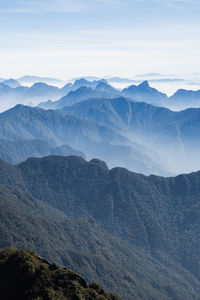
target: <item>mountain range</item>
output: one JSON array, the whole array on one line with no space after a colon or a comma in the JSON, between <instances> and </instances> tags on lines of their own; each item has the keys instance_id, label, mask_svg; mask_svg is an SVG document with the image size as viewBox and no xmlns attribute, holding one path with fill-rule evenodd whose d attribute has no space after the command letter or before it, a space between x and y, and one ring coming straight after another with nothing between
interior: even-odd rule
<instances>
[{"instance_id":1,"label":"mountain range","mask_svg":"<svg viewBox=\"0 0 200 300\"><path fill-rule=\"evenodd\" d=\"M67 94L80 88L86 87L91 88L90 92L98 86L97 91L99 91L100 95L110 95L111 90L115 90L115 89L110 86L109 91L106 93L105 89L108 85L105 80L100 80L91 82L84 79L77 80L73 83L68 83L63 86L59 88L53 85L49 85L44 82L35 82L31 87L21 85L19 80L19 82L13 79L3 80L5 81L0 82L0 111L5 110L19 103L24 104L30 104L34 106L42 101L57 100L67 95ZM117 93L120 91L116 90ZM104 88L104 93L102 92Z\"/></svg>"},{"instance_id":2,"label":"mountain range","mask_svg":"<svg viewBox=\"0 0 200 300\"><path fill-rule=\"evenodd\" d=\"M110 167L117 166L128 167L135 171L147 174L152 173L165 175L169 174L161 164L159 164L158 158L154 153L145 147L131 141L119 133L104 125L101 125L95 122L78 118L71 115L62 110L44 110L40 108L36 108L20 105L17 106L7 111L0 114L0 139L6 140L10 140L14 142L22 140L45 140L51 148L59 147L63 145L67 145L82 152L90 159L96 157L104 160L108 163ZM19 154L14 152L13 157ZM31 157L33 152L30 151ZM153 158L156 156L156 160Z\"/></svg>"},{"instance_id":3,"label":"mountain range","mask_svg":"<svg viewBox=\"0 0 200 300\"><path fill-rule=\"evenodd\" d=\"M120 90L114 88L110 85L104 80L90 82L84 79L80 79L78 82L80 85L77 89L77 81L73 85L75 88L67 94L67 95L56 101L50 101L44 102L39 104L40 107L45 108L54 108L52 109L62 108L66 106L70 106L76 103L92 98L111 98L115 97L120 96L128 97L129 99L134 101L145 102L160 106L163 106L167 99L167 95L162 93L155 89L150 87L147 81L143 82L137 86L136 85L132 85L120 91Z\"/></svg>"},{"instance_id":4,"label":"mountain range","mask_svg":"<svg viewBox=\"0 0 200 300\"><path fill-rule=\"evenodd\" d=\"M153 105L164 106L167 99L167 95L163 93L162 93L155 89L150 87L148 81L145 81L143 82L137 86L136 85L132 85L127 88L123 89L121 92L122 96L129 97L133 99L136 101L149 103Z\"/></svg>"},{"instance_id":5,"label":"mountain range","mask_svg":"<svg viewBox=\"0 0 200 300\"><path fill-rule=\"evenodd\" d=\"M46 140L52 149L62 145L67 145L84 153L88 159L96 157L106 161L110 167L119 166L125 167L137 172L148 174L166 175L194 171L200 169L200 160L198 151L199 143L200 112L198 108L192 108L178 112L172 111L166 108L152 105L139 101L134 101L128 97L115 97L116 90L103 81L96 81L92 82L93 87L78 87L88 81L84 80L79 80L73 84L73 88L77 88L69 93L58 101L43 103L43 107L54 106L54 110L47 110L19 105L12 109L0 114L0 138L5 140L32 139ZM154 89L150 88L147 82L137 88L141 89L145 87L160 99L162 95ZM92 99L86 99L92 95ZM105 94L108 96L102 98ZM8 85L4 85L9 89Z\"/></svg>"},{"instance_id":6,"label":"mountain range","mask_svg":"<svg viewBox=\"0 0 200 300\"><path fill-rule=\"evenodd\" d=\"M191 107L200 107L200 96L199 91L190 91L182 89L177 91L170 97L154 88L150 87L148 81L144 81L138 85L133 84L128 87L121 90L115 88L110 85L106 79L99 79L91 81L81 78L74 81L74 83L69 82L65 84L61 81L59 81L59 87L52 85L56 83L56 79L37 77L25 76L22 78L5 80L1 80L0 85L0 97L1 101L0 110L2 111L11 107L19 103L24 104L30 104L34 106L41 102L39 105L43 108L62 108L90 98L100 98L105 97L110 98L123 96L133 101L141 102L145 102L153 105L165 107L175 110L179 110ZM23 80L30 81L33 85L29 87L22 84L24 84ZM165 79L159 79L163 81Z\"/></svg>"},{"instance_id":7,"label":"mountain range","mask_svg":"<svg viewBox=\"0 0 200 300\"><path fill-rule=\"evenodd\" d=\"M200 291L199 240L199 206L200 172L168 178L153 176L146 176L134 173L122 168L115 168L110 171L104 162L94 159L87 163L83 158L72 156L67 157L55 156L50 156L45 158L32 158L16 166L11 166L0 159L0 247L7 247L28 248L36 251L46 259L75 270L85 277L87 281L98 281L109 291L113 291L126 300L140 299L165 299L188 300L198 299Z\"/></svg>"},{"instance_id":8,"label":"mountain range","mask_svg":"<svg viewBox=\"0 0 200 300\"><path fill-rule=\"evenodd\" d=\"M81 102L90 98L96 98L107 97L111 98L120 94L119 90L115 89L104 80L95 81L91 82L84 79L79 79L81 80L76 80L74 84L70 84L66 85L69 89L69 93L60 99L56 101L52 101L50 100L46 102L43 102L38 105L39 107L49 109L47 108L56 109L63 108L63 107L72 105L76 103Z\"/></svg>"},{"instance_id":9,"label":"mountain range","mask_svg":"<svg viewBox=\"0 0 200 300\"><path fill-rule=\"evenodd\" d=\"M119 166L126 167L138 172L148 174L152 173L166 175L174 172L174 174L198 170L200 166L200 161L198 152L199 142L200 113L199 109L189 109L178 112L175 112L165 108L154 106L141 102L134 102L126 98L120 97L118 98L96 98L79 102L71 106L64 107L62 110L46 110L19 105L10 110L0 114L0 138L5 140L9 139L14 141L20 139L43 139L50 143L52 147L57 147L66 144L75 149L82 151L88 158L97 157L107 162L110 167Z\"/></svg>"},{"instance_id":10,"label":"mountain range","mask_svg":"<svg viewBox=\"0 0 200 300\"><path fill-rule=\"evenodd\" d=\"M180 109L185 109L191 107L196 108L194 107L199 108L200 106L200 89L195 91L191 90L180 89L176 91L174 95L171 96L168 102L168 103L171 108Z\"/></svg>"},{"instance_id":11,"label":"mountain range","mask_svg":"<svg viewBox=\"0 0 200 300\"><path fill-rule=\"evenodd\" d=\"M63 108L64 111L79 118L97 122L99 124L107 126L139 144L145 145L146 147L159 153L161 160L166 163L166 167L173 173L178 173L187 172L193 170L198 170L200 167L200 161L198 151L200 146L199 142L200 116L200 109L189 109L178 112L175 112L165 108L153 106L142 102L134 102L121 97L120 98L108 99L91 99L74 105L70 107Z\"/></svg>"},{"instance_id":12,"label":"mountain range","mask_svg":"<svg viewBox=\"0 0 200 300\"><path fill-rule=\"evenodd\" d=\"M12 88L16 88L21 86L21 85L17 80L13 79L6 79L8 80L3 80L1 83L5 84Z\"/></svg>"},{"instance_id":13,"label":"mountain range","mask_svg":"<svg viewBox=\"0 0 200 300\"><path fill-rule=\"evenodd\" d=\"M69 146L68 145L64 145L57 147L50 147L50 146L47 141L43 140L20 140L20 139L15 141L11 140L0 139L0 157L6 161L14 165L19 163L25 160L30 157L41 157L51 155L61 155L65 156L72 155L80 156L84 158L86 158L84 154L80 151L75 150Z\"/></svg>"},{"instance_id":14,"label":"mountain range","mask_svg":"<svg viewBox=\"0 0 200 300\"><path fill-rule=\"evenodd\" d=\"M92 82L85 79L79 79L73 84L67 84L68 90L66 90L67 94L56 101L51 101L40 103L39 106L43 108L61 108L65 106L69 106L82 101L92 98L110 98L123 96L135 102L144 102L153 105L161 107L165 107L174 110L181 110L192 107L196 108L200 107L200 95L199 90L193 91L182 89L176 91L173 95L169 97L165 94L150 86L148 81L144 81L138 85L133 84L128 87L121 90L117 89L113 87L105 80L96 80ZM80 83L78 86L76 82ZM162 81L166 79L160 79Z\"/></svg>"},{"instance_id":15,"label":"mountain range","mask_svg":"<svg viewBox=\"0 0 200 300\"><path fill-rule=\"evenodd\" d=\"M9 261L10 255L15 257L29 257L29 262L21 260L21 264L27 264L28 272L24 276L32 276L33 287L25 292L37 296L54 294L57 299L65 299L67 288L59 285L64 279L55 277L55 273L49 271L61 270L59 266L74 270L86 278L87 282L97 281L109 292L114 292L126 300L198 300L200 292L199 226L200 160L199 156L200 140L200 108L191 108L179 111L172 111L168 107L176 109L189 106L198 106L199 91L178 90L171 98L151 87L147 81L119 90L113 87L105 80L93 78L95 80L78 79L59 88L42 82L36 82L30 87L21 86L21 81L11 79L0 82L0 101L7 99L6 106L15 101L40 103L38 108L19 104L0 114L0 248L11 247L34 250L45 259L25 250L16 251L10 248L0 251L0 278L5 282L4 287L10 284L1 272L5 273L5 259ZM78 275L73 273L76 291L70 290L75 297L90 299L118 299L111 294L105 293L98 283L88 284ZM37 281L37 289L35 283L35 268L46 270ZM191 171L198 171L173 177L168 176ZM5 289L0 288L0 299L5 293ZM9 277L16 273L9 269Z\"/></svg>"}]
</instances>

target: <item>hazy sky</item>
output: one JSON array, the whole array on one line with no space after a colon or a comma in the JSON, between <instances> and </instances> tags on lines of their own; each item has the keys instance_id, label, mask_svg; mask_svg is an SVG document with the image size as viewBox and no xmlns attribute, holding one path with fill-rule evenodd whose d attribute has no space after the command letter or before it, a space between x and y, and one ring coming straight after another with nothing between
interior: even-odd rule
<instances>
[{"instance_id":1,"label":"hazy sky","mask_svg":"<svg viewBox=\"0 0 200 300\"><path fill-rule=\"evenodd\" d=\"M132 76L138 73L158 72L167 73L181 73L200 72L200 0L70 0L0 0L0 77L15 77L27 74L59 77L65 79L72 77L86 75L111 76Z\"/></svg>"}]
</instances>

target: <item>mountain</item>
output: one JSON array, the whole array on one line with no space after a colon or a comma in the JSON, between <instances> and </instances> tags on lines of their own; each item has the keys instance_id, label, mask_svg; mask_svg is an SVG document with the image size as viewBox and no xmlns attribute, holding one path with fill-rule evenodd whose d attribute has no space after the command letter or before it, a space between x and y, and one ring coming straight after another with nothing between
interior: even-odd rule
<instances>
[{"instance_id":1,"label":"mountain","mask_svg":"<svg viewBox=\"0 0 200 300\"><path fill-rule=\"evenodd\" d=\"M149 103L155 105L161 106L165 106L168 98L167 95L162 93L155 89L150 87L147 81L142 82L140 85L136 86L137 85L132 85L120 91L109 85L107 81L103 80L90 82L84 79L79 80L75 81L74 85L70 87L71 91L66 95L60 99L54 102L50 101L44 102L39 104L39 108L40 107L48 109L50 108L54 109L61 108L65 106L70 106L76 103L81 102L87 100L91 98L112 98L121 96L128 97L130 100Z\"/></svg>"},{"instance_id":2,"label":"mountain","mask_svg":"<svg viewBox=\"0 0 200 300\"><path fill-rule=\"evenodd\" d=\"M183 111L175 112L168 109L154 106L141 102L134 102L121 97L120 98L110 99L93 99L64 108L65 111L79 118L94 121L94 120L99 124L107 126L140 144L144 145L149 148L159 153L161 159L172 173L178 173L198 170L200 167L200 160L198 152L200 145L199 141L200 115L200 109L188 109Z\"/></svg>"},{"instance_id":3,"label":"mountain","mask_svg":"<svg viewBox=\"0 0 200 300\"><path fill-rule=\"evenodd\" d=\"M104 126L100 126L92 122L86 120L82 120L65 113L62 111L44 110L40 108L36 108L20 105L19 105L7 111L0 114L0 137L4 139L16 140L25 139L40 139L49 140L53 146L57 145L58 146L64 144L76 144L87 143L90 139L93 141L109 141L113 143L128 143L127 139Z\"/></svg>"},{"instance_id":4,"label":"mountain","mask_svg":"<svg viewBox=\"0 0 200 300\"><path fill-rule=\"evenodd\" d=\"M119 91L110 85L106 82L102 81L103 82L98 83L96 86L95 90L98 91L104 92L109 94L113 96L119 95Z\"/></svg>"},{"instance_id":5,"label":"mountain","mask_svg":"<svg viewBox=\"0 0 200 300\"><path fill-rule=\"evenodd\" d=\"M196 108L194 107L199 108L200 106L200 90L195 91L182 89L180 89L176 92L169 98L168 105L170 108L178 110L182 109L191 108L191 107Z\"/></svg>"},{"instance_id":6,"label":"mountain","mask_svg":"<svg viewBox=\"0 0 200 300\"><path fill-rule=\"evenodd\" d=\"M74 272L65 268L61 268L51 263L32 252L27 250L16 250L12 248L7 248L0 251L0 278L2 285L0 292L0 297L5 300L16 299L47 299L67 300L80 299L100 299L117 300L120 298L114 295L106 293L97 283L93 283L89 286L83 278Z\"/></svg>"},{"instance_id":7,"label":"mountain","mask_svg":"<svg viewBox=\"0 0 200 300\"><path fill-rule=\"evenodd\" d=\"M108 85L108 83L107 81L103 79L95 80L94 79L88 80L84 78L78 78L80 79L76 79L72 85L72 83L68 83L61 88L62 93L65 95L71 91L74 91L82 87L94 88L95 89L98 84L104 83Z\"/></svg>"},{"instance_id":8,"label":"mountain","mask_svg":"<svg viewBox=\"0 0 200 300\"><path fill-rule=\"evenodd\" d=\"M56 101L53 101L41 102L38 106L45 109L58 109L62 108L66 106L70 106L76 103L81 102L87 100L91 98L97 98L108 97L110 98L119 95L120 92L116 89L111 86L106 82L102 80L98 81L90 82L84 79L80 79L75 82L73 86L70 86L71 91L66 95L60 99Z\"/></svg>"},{"instance_id":9,"label":"mountain","mask_svg":"<svg viewBox=\"0 0 200 300\"><path fill-rule=\"evenodd\" d=\"M8 139L15 142L23 139L28 140L38 139L47 141L52 149L53 148L63 145L67 145L84 153L89 158L96 157L106 161L110 167L113 167L119 165L123 167L128 167L138 172L148 174L153 173L166 175L170 174L159 163L157 156L155 161L150 152L146 151L146 148L132 142L120 134L103 125L103 126L91 121L80 119L62 111L44 110L39 108L35 108L19 105L1 114L0 114L0 139ZM22 148L23 151L28 154L27 150Z\"/></svg>"},{"instance_id":10,"label":"mountain","mask_svg":"<svg viewBox=\"0 0 200 300\"><path fill-rule=\"evenodd\" d=\"M120 168L109 170L104 162L94 159L88 162L79 157L67 157L52 156L44 158L29 159L17 166L11 166L0 159L0 247L7 247L28 248L36 251L47 259L77 271L89 281L99 281L108 291L113 291L128 300L138 299L165 299L188 300L198 299L200 291L199 242L199 217L198 212L199 202L200 172L169 178L139 175Z\"/></svg>"},{"instance_id":11,"label":"mountain","mask_svg":"<svg viewBox=\"0 0 200 300\"><path fill-rule=\"evenodd\" d=\"M101 80L101 78L96 76L84 76L84 79L87 79L85 80L90 81ZM76 77L71 79L71 81L75 82L73 81L75 81L83 78L81 75L80 77Z\"/></svg>"},{"instance_id":12,"label":"mountain","mask_svg":"<svg viewBox=\"0 0 200 300\"><path fill-rule=\"evenodd\" d=\"M3 81L2 82L2 83L7 85L11 87L12 88L16 88L21 86L19 82L17 80L13 79L8 79Z\"/></svg>"},{"instance_id":13,"label":"mountain","mask_svg":"<svg viewBox=\"0 0 200 300\"><path fill-rule=\"evenodd\" d=\"M5 110L17 104L21 104L36 105L40 102L44 102L42 105L45 107L45 101L49 101L46 106L49 108L54 106L54 103L50 106L52 100L54 101L60 99L65 96L69 93L74 91L80 88L87 87L92 89L88 96L86 96L90 98L94 89L98 86L98 90L97 90L95 95L99 93L106 96L112 92L116 95L119 91L113 88L108 84L106 80L101 80L89 81L82 79L77 80L73 83L68 83L63 86L59 88L55 86L53 86L54 80L44 80L45 78L36 77L30 78L26 76L18 81L12 79L0 82L0 111ZM30 86L22 86L19 84L24 84L23 80L28 81L30 80L34 84ZM71 99L73 94L68 97ZM77 101L72 100L73 103ZM83 93L81 97L84 97ZM76 98L76 93L74 95ZM107 88L107 92L105 91Z\"/></svg>"},{"instance_id":14,"label":"mountain","mask_svg":"<svg viewBox=\"0 0 200 300\"><path fill-rule=\"evenodd\" d=\"M117 83L128 82L128 79L112 78L108 78L108 80L89 77L90 81L84 78L75 79L74 83L67 82L63 87L64 82L53 78L46 78L35 76L25 76L16 80L14 79L4 80L2 79L0 87L0 110L2 111L11 107L19 103L23 104L36 105L40 102L39 106L43 108L59 108L92 98L98 98L105 97L110 98L123 96L128 98L133 101L144 102L157 106L166 107L177 110L184 109L190 107L199 107L199 91L182 90L178 90L175 94L170 97L154 88L150 87L148 81L144 81L138 85L132 85L120 91L120 90L113 87L109 84L113 82ZM185 79L173 78L155 78L150 80L153 82L177 82ZM29 86L21 86L21 84L26 84ZM138 80L132 80L132 82L138 82ZM54 84L59 86L60 87L54 86Z\"/></svg>"},{"instance_id":15,"label":"mountain","mask_svg":"<svg viewBox=\"0 0 200 300\"><path fill-rule=\"evenodd\" d=\"M90 81L85 79L86 78L82 78L75 80L75 81L73 85L75 90L76 89L77 89L83 86L87 87L96 88L97 85L101 83L109 84L108 83L105 79L94 80Z\"/></svg>"},{"instance_id":16,"label":"mountain","mask_svg":"<svg viewBox=\"0 0 200 300\"><path fill-rule=\"evenodd\" d=\"M128 120L131 116L131 105L132 105L131 101L121 97L113 99L102 98L98 99L94 98L78 103L71 106L67 106L63 108L64 111L79 118L97 122L98 123L109 127L113 129L122 133L126 132L128 135Z\"/></svg>"},{"instance_id":17,"label":"mountain","mask_svg":"<svg viewBox=\"0 0 200 300\"><path fill-rule=\"evenodd\" d=\"M60 98L62 95L61 91L57 87L48 85L44 83L39 82L34 84L34 85L30 87L20 86L15 87L11 87L11 85L16 85L16 82L15 84L13 83L9 85L4 83L0 83L0 111L7 109L19 103L29 104L33 102L34 105L41 101L44 101L49 99L50 98L55 100L56 99Z\"/></svg>"},{"instance_id":18,"label":"mountain","mask_svg":"<svg viewBox=\"0 0 200 300\"><path fill-rule=\"evenodd\" d=\"M2 139L0 139L0 157L6 161L12 164L16 164L21 162L25 160L30 157L41 157L49 155L62 155L66 156L71 155L76 155L85 158L85 156L81 151L77 151L72 148L69 146L65 145L58 147L53 147L55 148L50 147L48 143L44 140L20 140L14 141Z\"/></svg>"},{"instance_id":19,"label":"mountain","mask_svg":"<svg viewBox=\"0 0 200 300\"><path fill-rule=\"evenodd\" d=\"M3 95L12 91L12 88L8 85L2 82L0 82L0 96L4 96Z\"/></svg>"},{"instance_id":20,"label":"mountain","mask_svg":"<svg viewBox=\"0 0 200 300\"><path fill-rule=\"evenodd\" d=\"M60 96L60 92L59 88L55 87L56 86L51 86L45 83L41 82L38 82L34 84L27 90L27 92L24 96L32 99L33 98L42 99L52 97L50 98L55 99Z\"/></svg>"},{"instance_id":21,"label":"mountain","mask_svg":"<svg viewBox=\"0 0 200 300\"><path fill-rule=\"evenodd\" d=\"M188 175L183 175L173 178L162 178L154 176L147 177L135 174L123 169L115 168L110 171L101 163L97 161L92 161L88 164L82 160L67 158L48 158L43 160L35 159L29 160L19 166L29 191L35 196L58 208L62 208L62 211L70 217L72 212L68 206L63 210L64 202L66 198L61 196L61 192L64 188L71 196L78 216L84 216L84 212L87 206L87 214L91 215L95 220L111 233L145 250L150 254L162 259L162 255L170 256L189 270L198 278L200 278L199 261L194 253L189 254L191 249L195 250L199 240L197 235L193 232L198 226L199 221L198 214L194 216L199 205L199 198L200 174L199 172ZM34 189L41 182L48 182L52 175L59 179L60 166L65 166L64 173L60 182L60 188L56 190L57 180L52 182L41 189ZM183 241L190 243L191 247L182 246ZM46 163L51 167L51 174L46 168ZM32 177L32 172L37 173L38 177ZM89 201L91 195L93 195L92 199ZM73 189L76 184L76 190Z\"/></svg>"},{"instance_id":22,"label":"mountain","mask_svg":"<svg viewBox=\"0 0 200 300\"><path fill-rule=\"evenodd\" d=\"M167 99L167 95L163 93L162 93L155 89L150 87L148 81L145 81L143 82L137 86L136 85L132 85L127 88L123 89L121 93L122 96L128 97L134 100L135 101L144 102L152 104L152 105L165 106L165 102Z\"/></svg>"},{"instance_id":23,"label":"mountain","mask_svg":"<svg viewBox=\"0 0 200 300\"><path fill-rule=\"evenodd\" d=\"M85 100L93 96L95 97L97 95L96 91L91 88L91 87L82 86L76 90L71 91L65 96L58 100L54 102L51 102L51 104L49 108L53 108L56 109L61 108L65 106L69 106L77 102L80 102ZM40 107L45 108L46 108L45 104L41 103Z\"/></svg>"}]
</instances>

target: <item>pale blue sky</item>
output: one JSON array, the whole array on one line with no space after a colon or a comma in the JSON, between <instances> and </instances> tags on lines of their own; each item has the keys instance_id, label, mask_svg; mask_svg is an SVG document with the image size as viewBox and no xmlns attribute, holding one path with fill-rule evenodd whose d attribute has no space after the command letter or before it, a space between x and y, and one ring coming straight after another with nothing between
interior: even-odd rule
<instances>
[{"instance_id":1,"label":"pale blue sky","mask_svg":"<svg viewBox=\"0 0 200 300\"><path fill-rule=\"evenodd\" d=\"M200 71L200 1L194 0L70 0L0 0L0 77L14 77L29 74L47 76L55 76L65 79L72 77L88 75L107 76L132 76L138 73L158 72L165 73L187 73Z\"/></svg>"}]
</instances>

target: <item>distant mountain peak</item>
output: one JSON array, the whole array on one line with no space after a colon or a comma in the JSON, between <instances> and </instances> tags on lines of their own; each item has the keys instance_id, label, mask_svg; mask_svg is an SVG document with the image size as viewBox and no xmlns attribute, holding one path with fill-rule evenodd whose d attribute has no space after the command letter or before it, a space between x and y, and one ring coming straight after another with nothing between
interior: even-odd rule
<instances>
[{"instance_id":1,"label":"distant mountain peak","mask_svg":"<svg viewBox=\"0 0 200 300\"><path fill-rule=\"evenodd\" d=\"M4 88L8 86L6 84L1 82L0 84L0 88Z\"/></svg>"},{"instance_id":2,"label":"distant mountain peak","mask_svg":"<svg viewBox=\"0 0 200 300\"><path fill-rule=\"evenodd\" d=\"M89 81L84 78L79 78L81 79L77 79L74 83L74 85L78 85L76 84L83 85L89 83Z\"/></svg>"},{"instance_id":3,"label":"distant mountain peak","mask_svg":"<svg viewBox=\"0 0 200 300\"><path fill-rule=\"evenodd\" d=\"M20 109L26 106L22 104L17 104L17 105L10 109L11 110L18 109Z\"/></svg>"},{"instance_id":4,"label":"distant mountain peak","mask_svg":"<svg viewBox=\"0 0 200 300\"><path fill-rule=\"evenodd\" d=\"M145 88L149 88L150 86L149 87L149 82L146 80L144 81L140 84L138 85L141 87Z\"/></svg>"},{"instance_id":5,"label":"distant mountain peak","mask_svg":"<svg viewBox=\"0 0 200 300\"><path fill-rule=\"evenodd\" d=\"M12 88L16 88L21 86L21 85L17 80L10 78L11 79L4 80L2 83L7 85L11 87Z\"/></svg>"},{"instance_id":6,"label":"distant mountain peak","mask_svg":"<svg viewBox=\"0 0 200 300\"><path fill-rule=\"evenodd\" d=\"M108 81L105 79L99 79L101 80L97 80L96 82L103 83L109 85Z\"/></svg>"},{"instance_id":7,"label":"distant mountain peak","mask_svg":"<svg viewBox=\"0 0 200 300\"><path fill-rule=\"evenodd\" d=\"M107 83L109 82L103 81L99 81L99 84L98 82L97 87L100 86L111 86Z\"/></svg>"},{"instance_id":8,"label":"distant mountain peak","mask_svg":"<svg viewBox=\"0 0 200 300\"><path fill-rule=\"evenodd\" d=\"M37 82L33 84L32 87L40 86L38 87L42 86L40 87L47 86L49 85L43 82Z\"/></svg>"}]
</instances>

